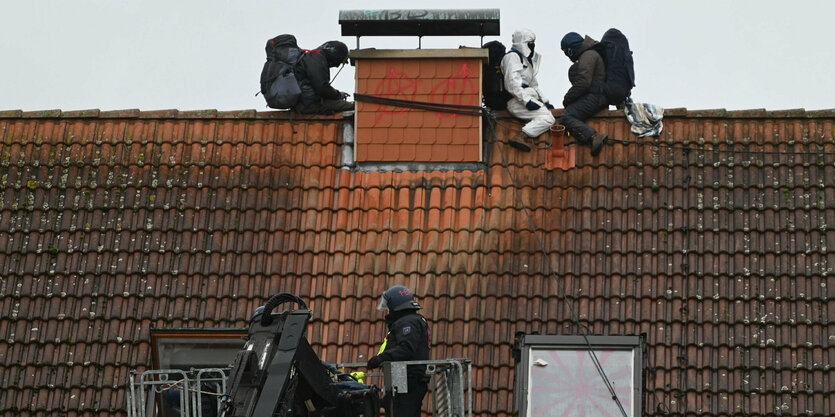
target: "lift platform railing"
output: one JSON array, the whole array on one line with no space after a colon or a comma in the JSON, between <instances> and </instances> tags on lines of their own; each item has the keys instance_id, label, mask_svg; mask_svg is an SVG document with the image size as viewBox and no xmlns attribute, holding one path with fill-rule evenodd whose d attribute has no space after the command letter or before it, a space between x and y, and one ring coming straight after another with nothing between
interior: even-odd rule
<instances>
[{"instance_id":1,"label":"lift platform railing","mask_svg":"<svg viewBox=\"0 0 835 417\"><path fill-rule=\"evenodd\" d=\"M426 371L430 378L429 386L433 417L472 417L472 365L469 359L463 358L452 358L454 359L418 361L389 362L383 363L383 372L365 373L365 384L373 383L382 386L384 392L407 392L406 367L410 365L427 365ZM355 369L362 369L366 368L366 363L344 363L335 365L346 372L350 372Z\"/></svg>"},{"instance_id":2,"label":"lift platform railing","mask_svg":"<svg viewBox=\"0 0 835 417\"><path fill-rule=\"evenodd\" d=\"M206 368L185 370L173 369L163 370L131 371L127 396L127 417L156 417L171 416L194 417L214 417L220 415L219 409L220 399L226 391L230 368ZM365 383L382 386L384 391L406 392L406 366L411 365L426 365L430 381L431 416L436 417L472 417L472 389L471 362L464 358L441 360L392 362L383 363L383 372L365 373ZM345 363L335 365L346 372L365 369L366 363Z\"/></svg>"},{"instance_id":3,"label":"lift platform railing","mask_svg":"<svg viewBox=\"0 0 835 417\"><path fill-rule=\"evenodd\" d=\"M219 400L226 390L227 379L230 368L204 368L187 370L173 369L163 370L131 371L127 396L127 417L177 416L192 417L213 417L219 415Z\"/></svg>"}]
</instances>

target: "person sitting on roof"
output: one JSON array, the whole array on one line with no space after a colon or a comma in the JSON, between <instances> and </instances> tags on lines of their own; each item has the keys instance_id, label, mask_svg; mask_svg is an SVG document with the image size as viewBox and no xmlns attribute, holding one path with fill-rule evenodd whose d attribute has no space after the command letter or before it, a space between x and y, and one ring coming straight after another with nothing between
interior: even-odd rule
<instances>
[{"instance_id":1,"label":"person sitting on roof","mask_svg":"<svg viewBox=\"0 0 835 417\"><path fill-rule=\"evenodd\" d=\"M539 89L536 77L541 63L541 55L535 51L535 34L531 31L525 29L515 30L512 36L512 48L503 58L501 64L505 87L512 96L507 103L507 110L515 117L529 121L520 131L509 140L509 145L522 151L529 152L538 137L550 129L556 120L550 111L553 107Z\"/></svg>"},{"instance_id":2,"label":"person sitting on roof","mask_svg":"<svg viewBox=\"0 0 835 417\"><path fill-rule=\"evenodd\" d=\"M330 84L330 68L339 66L347 62L348 54L348 47L340 41L328 41L314 50L308 51L300 58L296 68L296 75L301 91L299 101L292 109L300 113L317 114L331 114L335 112L352 111L355 103L345 100L349 94L333 88Z\"/></svg>"},{"instance_id":3,"label":"person sitting on roof","mask_svg":"<svg viewBox=\"0 0 835 417\"><path fill-rule=\"evenodd\" d=\"M568 76L572 85L564 96L563 105L565 110L560 120L560 124L564 125L570 134L575 137L578 143L591 147L591 156L597 156L600 152L607 139L606 135L597 132L585 123L588 118L597 113L608 108L608 100L600 85L605 83L606 71L603 59L594 48L599 42L587 36L583 37L575 32L570 32L564 36L561 42L561 48L565 54L573 63L569 69Z\"/></svg>"}]
</instances>

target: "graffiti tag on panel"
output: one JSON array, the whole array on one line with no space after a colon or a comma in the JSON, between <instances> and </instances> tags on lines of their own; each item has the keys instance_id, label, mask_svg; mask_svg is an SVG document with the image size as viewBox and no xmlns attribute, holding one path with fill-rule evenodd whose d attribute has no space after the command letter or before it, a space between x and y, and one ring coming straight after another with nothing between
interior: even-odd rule
<instances>
[{"instance_id":1,"label":"graffiti tag on panel","mask_svg":"<svg viewBox=\"0 0 835 417\"><path fill-rule=\"evenodd\" d=\"M463 63L457 74L439 83L434 87L430 96L431 103L475 106L478 89L473 80L473 74L468 65ZM443 118L455 118L458 114L437 112L437 116ZM464 102L466 96L466 103Z\"/></svg>"},{"instance_id":2,"label":"graffiti tag on panel","mask_svg":"<svg viewBox=\"0 0 835 417\"><path fill-rule=\"evenodd\" d=\"M406 74L398 72L393 68L389 66L386 77L381 80L375 88L374 95L380 97L395 97L406 100L414 101L417 91L417 87L422 81L408 77ZM415 110L410 108L381 105L377 105L376 109L378 113L376 123L380 122L384 114L397 114Z\"/></svg>"},{"instance_id":3,"label":"graffiti tag on panel","mask_svg":"<svg viewBox=\"0 0 835 417\"><path fill-rule=\"evenodd\" d=\"M477 73L476 75L466 63L461 65L456 74L445 79L434 79L429 98L431 104L447 104L467 106L475 106L481 104L476 102L478 97ZM374 95L378 97L394 98L411 101L415 101L419 85L429 80L416 79L389 67L385 77L375 86ZM415 111L413 108L378 104L376 108L377 114L377 124L381 121L384 115L391 115ZM459 114L435 112L439 118L455 118Z\"/></svg>"}]
</instances>

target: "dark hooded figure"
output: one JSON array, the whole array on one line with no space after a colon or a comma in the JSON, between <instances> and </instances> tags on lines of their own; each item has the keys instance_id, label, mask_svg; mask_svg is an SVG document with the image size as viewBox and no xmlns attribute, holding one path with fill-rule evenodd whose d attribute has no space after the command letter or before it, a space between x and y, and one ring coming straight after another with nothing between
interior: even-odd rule
<instances>
[{"instance_id":1,"label":"dark hooded figure","mask_svg":"<svg viewBox=\"0 0 835 417\"><path fill-rule=\"evenodd\" d=\"M559 121L579 143L591 147L591 156L597 156L600 152L607 139L606 135L597 132L585 123L588 118L597 113L608 108L608 100L604 93L606 75L604 61L598 52L594 48L599 42L587 36L584 38L576 32L570 32L564 36L561 42L561 48L565 54L573 63L569 69L568 76L572 85L566 93L563 100L564 112Z\"/></svg>"},{"instance_id":2,"label":"dark hooded figure","mask_svg":"<svg viewBox=\"0 0 835 417\"><path fill-rule=\"evenodd\" d=\"M301 113L330 114L337 112L349 111L354 109L354 103L346 100L348 94L335 89L330 84L330 68L339 66L347 61L348 49L346 45L339 41L328 41L314 50L308 51L301 57L296 68L296 76L302 92L299 101L292 109Z\"/></svg>"}]
</instances>

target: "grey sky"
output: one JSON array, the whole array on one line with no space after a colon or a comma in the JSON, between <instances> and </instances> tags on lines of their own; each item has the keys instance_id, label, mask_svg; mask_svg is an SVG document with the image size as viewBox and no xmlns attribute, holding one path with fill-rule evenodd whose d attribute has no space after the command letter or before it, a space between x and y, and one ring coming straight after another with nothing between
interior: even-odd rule
<instances>
[{"instance_id":1,"label":"grey sky","mask_svg":"<svg viewBox=\"0 0 835 417\"><path fill-rule=\"evenodd\" d=\"M544 94L557 104L568 87L566 72L570 63L559 50L559 40L569 30L599 38L608 27L619 27L629 38L636 64L636 84L633 99L667 107L747 109L762 108L773 110L804 108L811 110L835 108L835 47L831 46L835 1L821 0L778 1L774 0L630 1L599 0L502 2L485 0L429 1L221 1L217 0L69 1L3 1L4 21L0 28L0 110L167 109L267 110L261 97L255 97L264 56L264 41L280 33L295 33L302 48L314 48L327 40L338 39L355 48L356 38L339 36L338 11L342 9L451 8L499 8L501 12L501 41L507 45L515 28L531 28L537 35L537 49L545 56L539 78ZM416 49L416 37L361 38L361 47ZM459 45L479 46L479 37L452 38L424 38L423 47L455 48ZM354 68L346 66L334 83L337 88L353 93Z\"/></svg>"}]
</instances>

